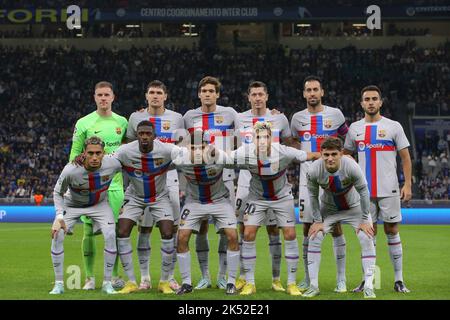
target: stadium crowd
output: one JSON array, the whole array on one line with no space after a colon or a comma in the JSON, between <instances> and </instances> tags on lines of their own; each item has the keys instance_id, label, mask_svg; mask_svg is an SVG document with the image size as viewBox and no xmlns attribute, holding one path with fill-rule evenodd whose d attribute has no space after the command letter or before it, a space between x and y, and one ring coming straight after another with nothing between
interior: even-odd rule
<instances>
[{"instance_id":1,"label":"stadium crowd","mask_svg":"<svg viewBox=\"0 0 450 320\"><path fill-rule=\"evenodd\" d=\"M206 75L216 76L224 83L219 104L232 107L241 112L249 108L245 91L250 80L260 80L266 82L269 88L269 105L285 113L289 119L296 111L305 108L301 85L303 77L315 73L323 79L325 94L324 103L342 109L348 124L363 117L359 103L360 88L369 83L379 84L383 92L385 101L382 113L387 117L397 119L397 115L411 102L416 109L436 108L445 104L449 99L450 89L448 57L450 53L450 42L436 49L424 49L416 47L412 41L390 49L360 50L350 47L341 50L307 49L298 50L283 48L264 50L257 48L252 52L230 54L216 50L202 51L196 48L168 48L156 47L86 51L63 47L57 49L41 48L37 49L0 47L0 67L2 71L0 82L0 110L4 111L0 119L0 198L29 198L39 192L50 198L58 175L68 159L73 128L77 119L95 109L93 98L93 85L100 80L109 80L115 85L116 101L113 106L114 111L128 118L132 111L143 106L145 87L151 79L161 79L169 88L168 108L184 114L187 110L198 106L197 87L199 79ZM441 185L448 185L448 165L442 165L443 158L438 155L441 166ZM294 192L298 191L297 181L298 168L293 167L289 172ZM435 192L422 192L421 196L434 196ZM443 115L450 115L447 106ZM425 185L435 180L423 180Z\"/></svg>"}]
</instances>

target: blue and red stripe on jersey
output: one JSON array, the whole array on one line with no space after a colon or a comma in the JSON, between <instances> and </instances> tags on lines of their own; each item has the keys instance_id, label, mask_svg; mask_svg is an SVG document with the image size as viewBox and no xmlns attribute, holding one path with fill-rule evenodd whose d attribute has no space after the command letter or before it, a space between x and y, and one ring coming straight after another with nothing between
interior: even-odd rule
<instances>
[{"instance_id":1,"label":"blue and red stripe on jersey","mask_svg":"<svg viewBox=\"0 0 450 320\"><path fill-rule=\"evenodd\" d=\"M111 182L111 179L108 179L108 182L102 185L101 182L101 177L99 172L94 172L92 173L88 173L89 191L89 201L88 205L94 205L98 203L101 196L102 192L105 192L108 188Z\"/></svg>"},{"instance_id":2,"label":"blue and red stripe on jersey","mask_svg":"<svg viewBox=\"0 0 450 320\"><path fill-rule=\"evenodd\" d=\"M214 144L215 137L216 135L220 135L224 137L228 136L232 136L234 134L233 133L229 131L234 128L234 124L226 125L222 125L216 124L217 120L216 117L224 117L215 113L205 113L203 114L202 115L202 125L201 127L197 127L187 128L190 133L196 130L200 130L205 131L210 130L214 130L219 131L214 134L211 135L210 142Z\"/></svg>"},{"instance_id":3,"label":"blue and red stripe on jersey","mask_svg":"<svg viewBox=\"0 0 450 320\"><path fill-rule=\"evenodd\" d=\"M156 139L162 142L167 143L174 143L175 141L173 138L173 133L171 132L163 132L162 129L162 118L158 117L150 117L149 120L154 126Z\"/></svg>"},{"instance_id":4,"label":"blue and red stripe on jersey","mask_svg":"<svg viewBox=\"0 0 450 320\"><path fill-rule=\"evenodd\" d=\"M311 142L311 152L320 152L320 146L323 140L324 140L330 136L337 137L338 135L338 129L334 129L328 130L323 129L323 115L315 115L310 117L310 130L299 130L298 134L300 142ZM347 131L346 129L341 126L340 128L342 132Z\"/></svg>"},{"instance_id":5,"label":"blue and red stripe on jersey","mask_svg":"<svg viewBox=\"0 0 450 320\"><path fill-rule=\"evenodd\" d=\"M271 161L263 162L258 159L258 173L259 179L262 185L263 191L263 197L267 200L279 200L275 192L274 181L284 175L287 169L285 169L273 175L265 175L264 172L271 172Z\"/></svg>"},{"instance_id":6,"label":"blue and red stripe on jersey","mask_svg":"<svg viewBox=\"0 0 450 320\"><path fill-rule=\"evenodd\" d=\"M148 155L141 155L141 161L142 165L141 168L137 168L125 166L123 166L128 175L137 178L141 178L143 183L144 191L144 202L156 202L156 185L155 181L156 177L165 173L168 171L171 164L171 160L160 166L155 166L155 161L160 161L162 158L154 158ZM141 176L136 175L136 170L142 171Z\"/></svg>"},{"instance_id":7,"label":"blue and red stripe on jersey","mask_svg":"<svg viewBox=\"0 0 450 320\"><path fill-rule=\"evenodd\" d=\"M201 183L198 183L199 195L199 201L203 204L208 204L213 203L211 196L211 184L203 184L200 182L208 182L211 180L215 180L214 182L218 180L215 176L213 179L209 179L205 166L193 166L196 179L196 181ZM221 178L222 174L217 177Z\"/></svg>"},{"instance_id":8,"label":"blue and red stripe on jersey","mask_svg":"<svg viewBox=\"0 0 450 320\"><path fill-rule=\"evenodd\" d=\"M365 127L365 131L364 140L355 140L358 148L358 153L365 153L365 172L371 198L376 198L378 193L377 192L377 152L396 151L396 147L394 141L390 140L381 140L377 139L377 129L378 129L376 125L370 125ZM362 149L359 145L363 143L365 147Z\"/></svg>"},{"instance_id":9,"label":"blue and red stripe on jersey","mask_svg":"<svg viewBox=\"0 0 450 320\"><path fill-rule=\"evenodd\" d=\"M342 184L339 176L329 176L329 187L332 193L333 199L334 202L338 209L339 210L346 210L350 209L348 202L346 198L346 195L350 190L353 186L353 184L352 184L345 188L342 187Z\"/></svg>"}]
</instances>

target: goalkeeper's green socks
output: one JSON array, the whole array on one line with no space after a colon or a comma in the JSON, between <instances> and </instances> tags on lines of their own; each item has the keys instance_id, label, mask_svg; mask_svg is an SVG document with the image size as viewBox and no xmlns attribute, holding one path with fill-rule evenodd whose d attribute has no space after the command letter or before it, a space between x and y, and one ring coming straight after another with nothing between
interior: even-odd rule
<instances>
[{"instance_id":1,"label":"goalkeeper's green socks","mask_svg":"<svg viewBox=\"0 0 450 320\"><path fill-rule=\"evenodd\" d=\"M96 253L96 249L94 236L93 231L93 224L84 223L83 230L84 228L84 234L82 242L82 247L83 259L85 270L86 278L94 277L94 266Z\"/></svg>"}]
</instances>

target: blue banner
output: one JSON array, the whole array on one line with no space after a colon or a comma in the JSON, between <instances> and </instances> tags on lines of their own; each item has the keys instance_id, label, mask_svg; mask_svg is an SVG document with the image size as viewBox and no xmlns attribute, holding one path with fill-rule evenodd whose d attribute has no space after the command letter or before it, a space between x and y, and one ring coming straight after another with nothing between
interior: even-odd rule
<instances>
[{"instance_id":1,"label":"blue banner","mask_svg":"<svg viewBox=\"0 0 450 320\"><path fill-rule=\"evenodd\" d=\"M53 222L55 215L55 211L53 206L0 206L0 222L42 222L49 223ZM427 225L450 225L450 208L402 208L402 213L403 219L402 224ZM299 211L296 207L295 212L297 223L301 223L299 216Z\"/></svg>"}]
</instances>

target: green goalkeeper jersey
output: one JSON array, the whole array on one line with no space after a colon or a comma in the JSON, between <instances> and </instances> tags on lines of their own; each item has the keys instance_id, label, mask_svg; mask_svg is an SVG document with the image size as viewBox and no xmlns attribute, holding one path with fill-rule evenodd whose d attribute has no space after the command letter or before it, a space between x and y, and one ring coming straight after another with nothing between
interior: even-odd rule
<instances>
[{"instance_id":1,"label":"green goalkeeper jersey","mask_svg":"<svg viewBox=\"0 0 450 320\"><path fill-rule=\"evenodd\" d=\"M69 161L71 161L77 156L83 152L84 148L84 141L88 138L95 135L101 138L105 143L105 152L108 154L113 152L121 145L127 130L127 122L126 118L113 112L111 117L102 117L95 111L79 119L76 123L73 135L72 144ZM123 183L122 174L118 173L114 178L109 188L110 191L123 189Z\"/></svg>"}]
</instances>

